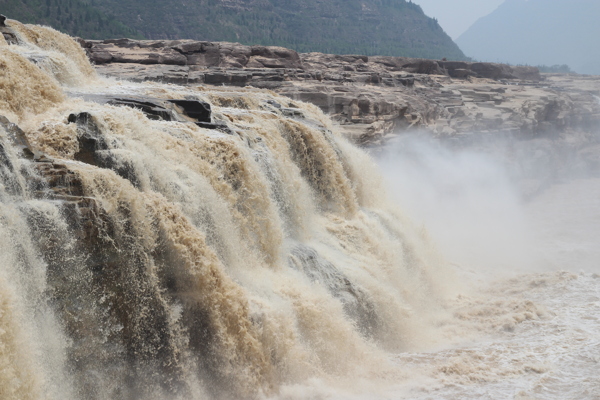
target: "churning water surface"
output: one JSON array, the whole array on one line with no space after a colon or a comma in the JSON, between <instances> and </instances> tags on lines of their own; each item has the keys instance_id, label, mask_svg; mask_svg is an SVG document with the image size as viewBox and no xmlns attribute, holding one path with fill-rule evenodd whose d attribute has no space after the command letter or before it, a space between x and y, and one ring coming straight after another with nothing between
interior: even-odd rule
<instances>
[{"instance_id":1,"label":"churning water surface","mask_svg":"<svg viewBox=\"0 0 600 400\"><path fill-rule=\"evenodd\" d=\"M98 78L78 44L55 30L7 21L20 43L10 45L0 37L0 114L22 128L3 122L0 134L0 399L60 400L319 399L535 399L598 399L599 333L598 225L600 184L595 179L563 181L549 186L524 203L503 165L480 153L414 146L411 155L382 157L378 168L364 152L348 143L319 109L265 91L119 82ZM161 102L180 100L211 103L214 121L227 125L225 132L200 127L187 120L156 120L136 109L89 100L128 96ZM14 143L19 133L39 156L33 161Z\"/></svg>"},{"instance_id":2,"label":"churning water surface","mask_svg":"<svg viewBox=\"0 0 600 400\"><path fill-rule=\"evenodd\" d=\"M548 399L600 399L600 222L600 179L591 177L566 179L553 183L528 200L522 200L516 185L503 165L488 155L466 149L456 151L419 139L409 138L379 157L379 163L396 200L409 210L412 218L421 223L444 253L454 260L458 279L447 283L457 288L457 296L446 304L448 318L439 318L433 334L436 340L424 339L423 348L388 355L397 368L394 374L378 377L377 382L356 380L345 390L314 380L310 385L290 387L281 398L294 399L421 399L426 400L467 399L515 399L519 400Z\"/></svg>"},{"instance_id":3,"label":"churning water surface","mask_svg":"<svg viewBox=\"0 0 600 400\"><path fill-rule=\"evenodd\" d=\"M381 166L399 201L404 203L414 218L429 228L431 237L455 260L458 273L465 284L449 309L454 318L438 325L440 336L447 340L440 348L419 352L408 351L394 357L395 362L407 370L408 384L379 396L385 398L437 399L600 399L600 224L600 179L592 177L563 179L550 185L528 200L523 200L504 166L489 156L467 150L453 151L418 140L403 141L400 157L382 156Z\"/></svg>"}]
</instances>

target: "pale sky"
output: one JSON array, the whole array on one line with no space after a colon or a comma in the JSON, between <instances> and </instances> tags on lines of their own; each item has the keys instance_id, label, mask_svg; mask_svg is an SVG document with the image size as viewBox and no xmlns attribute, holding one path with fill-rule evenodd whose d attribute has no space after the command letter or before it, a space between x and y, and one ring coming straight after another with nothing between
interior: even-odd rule
<instances>
[{"instance_id":1,"label":"pale sky","mask_svg":"<svg viewBox=\"0 0 600 400\"><path fill-rule=\"evenodd\" d=\"M470 27L479 18L489 14L505 1L503 0L411 0L415 3L421 6L426 15L437 18L441 26L452 39L456 39Z\"/></svg>"}]
</instances>

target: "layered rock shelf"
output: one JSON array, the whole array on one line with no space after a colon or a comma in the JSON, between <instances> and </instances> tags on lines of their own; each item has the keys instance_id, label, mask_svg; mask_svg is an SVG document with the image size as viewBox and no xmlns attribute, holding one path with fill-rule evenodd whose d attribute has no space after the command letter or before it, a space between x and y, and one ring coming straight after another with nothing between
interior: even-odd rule
<instances>
[{"instance_id":1,"label":"layered rock shelf","mask_svg":"<svg viewBox=\"0 0 600 400\"><path fill-rule=\"evenodd\" d=\"M120 39L99 41L80 41L99 72L108 76L139 81L147 80L189 85L249 86L268 89L291 98L315 104L334 119L349 138L362 145L377 145L403 131L416 128L424 129L443 136L498 132L531 136L542 133L589 128L600 123L600 104L595 96L600 95L600 78L562 75L543 75L534 67L515 67L502 64L415 59L395 57L301 53L280 47L248 46L233 43L188 41L141 41Z\"/></svg>"}]
</instances>

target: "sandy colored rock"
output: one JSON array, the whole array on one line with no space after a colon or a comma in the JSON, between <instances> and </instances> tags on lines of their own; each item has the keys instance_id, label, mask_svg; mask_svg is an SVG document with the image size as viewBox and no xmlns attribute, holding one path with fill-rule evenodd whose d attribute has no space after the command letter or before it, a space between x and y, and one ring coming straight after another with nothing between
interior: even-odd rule
<instances>
[{"instance_id":1,"label":"sandy colored rock","mask_svg":"<svg viewBox=\"0 0 600 400\"><path fill-rule=\"evenodd\" d=\"M396 57L302 53L280 47L248 46L235 43L186 41L137 41L122 39L102 41L87 41L84 45L101 74L140 81L149 80L182 84L198 84L234 86L250 86L272 90L296 100L306 101L318 106L338 123L345 135L361 145L375 146L409 129L424 129L442 136L453 136L474 133L507 133L527 136L581 129L600 123L600 104L596 98L600 93L600 78L571 75L541 75L537 68L488 63L419 59Z\"/></svg>"}]
</instances>

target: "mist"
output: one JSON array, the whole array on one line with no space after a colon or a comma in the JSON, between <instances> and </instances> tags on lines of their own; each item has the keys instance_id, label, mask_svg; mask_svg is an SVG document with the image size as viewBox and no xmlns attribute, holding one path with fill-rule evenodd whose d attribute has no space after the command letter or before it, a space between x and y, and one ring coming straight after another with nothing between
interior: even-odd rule
<instances>
[{"instance_id":1,"label":"mist","mask_svg":"<svg viewBox=\"0 0 600 400\"><path fill-rule=\"evenodd\" d=\"M425 229L441 253L462 272L480 277L497 278L516 274L560 270L600 272L600 180L595 166L576 161L579 148L566 152L563 140L517 140L513 138L497 138L491 141L458 145L451 141L435 139L425 133L402 134L377 158L393 199L414 221Z\"/></svg>"},{"instance_id":2,"label":"mist","mask_svg":"<svg viewBox=\"0 0 600 400\"><path fill-rule=\"evenodd\" d=\"M507 0L491 14L479 19L464 33L455 40L467 56L483 61L536 65L568 64L576 73L600 75L600 57L597 51L600 36L597 21L600 14L600 3L595 0L555 0L551 1L539 0Z\"/></svg>"},{"instance_id":3,"label":"mist","mask_svg":"<svg viewBox=\"0 0 600 400\"><path fill-rule=\"evenodd\" d=\"M437 18L444 29L454 40L463 33L475 22L480 18L495 10L499 5L503 3L503 0L457 0L450 2L446 0L415 0L414 2L420 5L426 14L431 17Z\"/></svg>"},{"instance_id":4,"label":"mist","mask_svg":"<svg viewBox=\"0 0 600 400\"><path fill-rule=\"evenodd\" d=\"M597 399L600 355L600 277L597 273L600 208L600 138L587 129L600 113L595 106L580 112L567 98L526 101L513 116L527 125L499 117L512 129L432 137L424 133L400 134L378 156L379 170L364 151L351 144L332 120L317 107L263 89L104 80L89 63L84 49L69 37L49 28L9 21L15 43L0 42L0 146L0 378L1 400L370 399ZM488 88L479 96L463 95L465 109L485 98L473 111L489 106L507 107ZM437 85L445 77L425 77L403 93L445 94ZM366 119L384 109L374 103ZM428 115L405 111L403 117ZM376 124L387 120L378 114Z\"/></svg>"}]
</instances>

